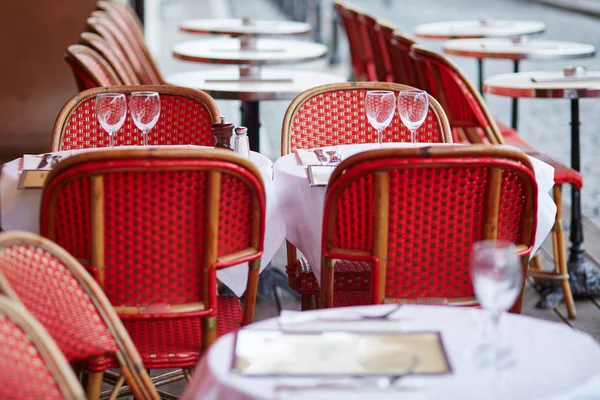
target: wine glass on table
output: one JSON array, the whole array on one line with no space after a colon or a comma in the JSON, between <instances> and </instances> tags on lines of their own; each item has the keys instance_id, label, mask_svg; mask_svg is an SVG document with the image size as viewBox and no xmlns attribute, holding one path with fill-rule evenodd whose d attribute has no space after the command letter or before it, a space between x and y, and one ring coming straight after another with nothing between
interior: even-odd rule
<instances>
[{"instance_id":1,"label":"wine glass on table","mask_svg":"<svg viewBox=\"0 0 600 400\"><path fill-rule=\"evenodd\" d=\"M133 121L137 128L142 131L143 141L143 145L147 147L148 141L148 133L156 124L160 116L161 108L160 97L157 92L145 91L138 92L133 92L130 97L129 106Z\"/></svg>"},{"instance_id":2,"label":"wine glass on table","mask_svg":"<svg viewBox=\"0 0 600 400\"><path fill-rule=\"evenodd\" d=\"M429 109L427 92L422 90L402 90L398 97L398 108L401 119L403 123L411 132L411 142L416 144L416 132L425 120Z\"/></svg>"},{"instance_id":3,"label":"wine glass on table","mask_svg":"<svg viewBox=\"0 0 600 400\"><path fill-rule=\"evenodd\" d=\"M383 132L391 122L393 118L395 110L395 97L394 92L382 90L375 90L371 91L367 91L365 101L366 114L369 122L377 131L378 135L378 142L380 146L382 143L382 136Z\"/></svg>"},{"instance_id":4,"label":"wine glass on table","mask_svg":"<svg viewBox=\"0 0 600 400\"><path fill-rule=\"evenodd\" d=\"M471 259L471 274L475 295L479 303L487 312L490 318L491 326L484 340L475 350L476 361L482 366L492 364L497 368L500 361L510 361L511 349L507 347L502 347L499 343L498 326L502 313L509 310L517 299L522 289L523 279L523 269L515 245L509 242L500 240L484 240L473 244Z\"/></svg>"},{"instance_id":5,"label":"wine glass on table","mask_svg":"<svg viewBox=\"0 0 600 400\"><path fill-rule=\"evenodd\" d=\"M125 121L127 110L127 104L124 94L114 93L101 93L96 96L96 112L98 120L103 129L109 134L109 146L114 148L114 135L123 125Z\"/></svg>"}]
</instances>

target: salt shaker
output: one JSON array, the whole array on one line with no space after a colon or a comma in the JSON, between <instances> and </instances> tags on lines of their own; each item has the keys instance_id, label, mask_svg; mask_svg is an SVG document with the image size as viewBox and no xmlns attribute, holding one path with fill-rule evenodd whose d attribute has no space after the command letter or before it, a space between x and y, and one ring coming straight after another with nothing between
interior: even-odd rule
<instances>
[{"instance_id":1,"label":"salt shaker","mask_svg":"<svg viewBox=\"0 0 600 400\"><path fill-rule=\"evenodd\" d=\"M248 159L250 158L249 141L247 134L247 128L242 126L235 128L235 134L236 134L235 138L234 151L243 157Z\"/></svg>"}]
</instances>

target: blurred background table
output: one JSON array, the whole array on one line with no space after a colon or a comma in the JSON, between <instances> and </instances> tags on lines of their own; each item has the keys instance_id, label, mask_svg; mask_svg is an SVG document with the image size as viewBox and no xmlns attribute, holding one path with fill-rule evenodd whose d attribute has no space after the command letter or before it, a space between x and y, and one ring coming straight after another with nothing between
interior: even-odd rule
<instances>
[{"instance_id":1,"label":"blurred background table","mask_svg":"<svg viewBox=\"0 0 600 400\"><path fill-rule=\"evenodd\" d=\"M502 345L512 347L515 364L497 373L493 368L482 368L472 359L472 351L481 339L478 334L487 317L481 309L469 308L411 305L402 306L389 320L368 320L356 322L319 322L318 317L354 318L373 312L381 314L385 306L380 306L354 307L331 310L304 312L316 318L313 322L305 322L294 327L293 323L280 325L275 318L250 325L247 329L279 329L283 326L288 332L330 330L400 332L440 331L452 370L452 375L407 376L398 382L399 390L356 390L356 382L349 379L340 382L353 383L346 389L303 389L302 386L336 381L330 378L245 377L231 371L235 335L228 334L218 339L198 364L182 399L209 400L223 399L234 400L266 399L335 398L353 399L358 398L381 399L490 399L550 399L559 400L593 398L600 392L600 372L597 367L597 361L600 357L600 346L591 336L564 325L512 314L503 315L497 336L502 338ZM298 389L285 392L276 390L278 385L296 386ZM363 378L364 386L369 381Z\"/></svg>"},{"instance_id":2,"label":"blurred background table","mask_svg":"<svg viewBox=\"0 0 600 400\"><path fill-rule=\"evenodd\" d=\"M418 37L432 39L441 39L476 38L499 37L505 37L536 34L546 31L546 26L543 22L535 21L503 20L496 20L489 18L484 18L479 20L446 21L429 23L419 25L414 28L414 34Z\"/></svg>"},{"instance_id":3,"label":"blurred background table","mask_svg":"<svg viewBox=\"0 0 600 400\"><path fill-rule=\"evenodd\" d=\"M581 171L580 148L580 125L579 98L600 98L600 71L588 72L582 77L565 77L563 72L538 71L498 75L485 80L484 85L484 91L491 94L516 98L543 98L570 99L571 125L571 167L577 171ZM581 208L581 191L572 186L571 192L570 253L568 261L569 279L572 290L574 296L600 296L600 275L596 269L585 261L585 256ZM562 291L558 289L546 295L546 306L554 306L562 297ZM542 81L537 83L534 79Z\"/></svg>"},{"instance_id":4,"label":"blurred background table","mask_svg":"<svg viewBox=\"0 0 600 400\"><path fill-rule=\"evenodd\" d=\"M229 67L216 70L196 71L177 73L167 77L166 81L170 84L196 88L208 92L214 99L233 100L242 100L242 124L248 128L248 133L251 150L260 151L259 130L260 126L259 113L259 101L274 100L291 100L304 91L313 87L326 84L344 82L343 77L329 73L301 70L267 68L261 69L259 78L240 79L240 71L236 68Z\"/></svg>"},{"instance_id":5,"label":"blurred background table","mask_svg":"<svg viewBox=\"0 0 600 400\"><path fill-rule=\"evenodd\" d=\"M194 19L182 21L179 27L181 31L189 33L202 34L219 34L228 35L233 37L246 36L267 36L290 35L303 35L311 32L311 27L310 23L278 20L250 20L242 18L218 18L216 19Z\"/></svg>"},{"instance_id":6,"label":"blurred background table","mask_svg":"<svg viewBox=\"0 0 600 400\"><path fill-rule=\"evenodd\" d=\"M513 72L519 72L520 61L525 59L542 60L569 59L591 57L595 55L595 47L588 44L573 42L545 40L529 40L525 36L511 39L493 38L458 39L444 42L443 51L448 54L473 58L477 59L479 67L479 90L483 94L483 59L507 59L513 61ZM518 123L518 98L512 98L512 109L511 126L516 130Z\"/></svg>"}]
</instances>

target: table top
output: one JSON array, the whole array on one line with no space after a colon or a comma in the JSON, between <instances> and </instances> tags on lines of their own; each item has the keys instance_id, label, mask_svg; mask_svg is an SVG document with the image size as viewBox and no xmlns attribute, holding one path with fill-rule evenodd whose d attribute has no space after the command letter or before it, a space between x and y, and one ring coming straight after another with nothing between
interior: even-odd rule
<instances>
[{"instance_id":1,"label":"table top","mask_svg":"<svg viewBox=\"0 0 600 400\"><path fill-rule=\"evenodd\" d=\"M414 32L417 37L433 39L483 38L488 37L501 37L527 35L541 33L546 30L546 25L538 21L500 20L484 19L479 20L470 20L448 21L429 23L420 25L414 28Z\"/></svg>"},{"instance_id":2,"label":"table top","mask_svg":"<svg viewBox=\"0 0 600 400\"><path fill-rule=\"evenodd\" d=\"M25 231L39 234L39 214L42 188L17 189L22 167L22 157L4 164L0 176L0 224L6 231L15 230ZM272 179L273 174L272 161L262 154L250 152L250 160L258 169L265 185L266 203L266 224L263 254L261 258L260 270L264 269L268 264L282 244L286 231L279 207ZM231 289L236 295L241 296L245 291L248 270L247 263L217 271L217 277ZM70 150L52 153L50 154L60 154L64 159L79 153L95 151L103 151L110 148L92 148L80 150ZM117 146L116 149L139 149L141 146ZM201 148L205 146L167 146L171 148Z\"/></svg>"},{"instance_id":3,"label":"table top","mask_svg":"<svg viewBox=\"0 0 600 400\"><path fill-rule=\"evenodd\" d=\"M526 40L519 42L515 42L509 39L495 38L475 38L471 39L456 39L445 42L443 46L443 51L448 54L483 59L489 58L518 60L527 59L563 59L589 57L595 55L595 47L591 45L574 42L543 40Z\"/></svg>"},{"instance_id":4,"label":"table top","mask_svg":"<svg viewBox=\"0 0 600 400\"><path fill-rule=\"evenodd\" d=\"M493 368L481 368L473 358L473 349L482 341L481 328L486 317L482 309L415 305L402 307L387 320L373 320L353 322L326 322L318 318L358 318L365 315L382 314L390 305L341 308L282 315L282 319L271 319L250 325L246 329L284 329L291 332L333 330L344 331L412 332L439 331L452 369L452 375L407 376L398 382L398 390L365 390L370 381L364 380L361 389L356 390L357 380L352 378L340 379L275 377L243 377L230 371L234 345L234 334L228 334L218 339L198 364L182 398L183 400L198 399L206 400L227 399L235 400L266 399L359 399L363 398L384 399L491 399L550 399L559 400L593 398L600 392L600 371L596 362L600 357L600 346L592 337L565 325L513 314L502 315L497 336L503 346L511 346L515 365L496 373ZM312 385L336 382L350 386L346 389L278 390L278 386L292 386ZM299 319L305 322L293 325Z\"/></svg>"},{"instance_id":5,"label":"table top","mask_svg":"<svg viewBox=\"0 0 600 400\"><path fill-rule=\"evenodd\" d=\"M217 38L184 42L176 45L173 49L174 58L196 62L222 64L244 64L256 65L279 64L311 61L327 56L327 46L314 42L274 39L257 39L256 50L250 49L242 49L239 38Z\"/></svg>"},{"instance_id":6,"label":"table top","mask_svg":"<svg viewBox=\"0 0 600 400\"><path fill-rule=\"evenodd\" d=\"M217 70L193 71L173 74L166 78L166 82L173 85L190 87L200 89L207 92L214 98L219 99L250 101L275 100L291 100L301 93L316 86L332 83L340 83L346 81L344 77L332 74L313 71L301 70L267 68L261 69L261 78L244 81L240 79L239 69L233 68L221 68Z\"/></svg>"},{"instance_id":7,"label":"table top","mask_svg":"<svg viewBox=\"0 0 600 400\"><path fill-rule=\"evenodd\" d=\"M245 24L243 19L192 19L186 20L180 23L180 30L184 32L204 34L223 34L233 36L240 36L244 35L251 36L299 35L308 33L311 29L310 24L302 22L275 20L270 21L266 20L251 20Z\"/></svg>"},{"instance_id":8,"label":"table top","mask_svg":"<svg viewBox=\"0 0 600 400\"><path fill-rule=\"evenodd\" d=\"M567 98L571 99L580 98L593 98L600 97L600 71L588 71L585 77L564 77L563 72L554 71L535 71L533 72L527 72L503 74L491 77L484 81L484 92L501 96L524 98ZM549 82L535 82L531 79L536 79L545 80L554 79L557 81Z\"/></svg>"}]
</instances>

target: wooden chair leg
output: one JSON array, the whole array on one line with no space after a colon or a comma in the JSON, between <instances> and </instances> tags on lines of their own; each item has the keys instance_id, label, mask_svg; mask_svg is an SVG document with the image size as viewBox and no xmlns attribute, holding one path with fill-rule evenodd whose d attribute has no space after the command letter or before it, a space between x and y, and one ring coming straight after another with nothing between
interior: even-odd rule
<instances>
[{"instance_id":1,"label":"wooden chair leg","mask_svg":"<svg viewBox=\"0 0 600 400\"><path fill-rule=\"evenodd\" d=\"M313 310L316 308L316 304L315 297L313 294L302 294L301 305L301 309L302 311Z\"/></svg>"},{"instance_id":2,"label":"wooden chair leg","mask_svg":"<svg viewBox=\"0 0 600 400\"><path fill-rule=\"evenodd\" d=\"M118 379L113 388L113 390L111 394L108 399L109 400L116 400L123 385L125 381L125 376L121 375Z\"/></svg>"},{"instance_id":3,"label":"wooden chair leg","mask_svg":"<svg viewBox=\"0 0 600 400\"><path fill-rule=\"evenodd\" d=\"M100 396L101 391L101 387L103 380L103 372L88 372L87 381L86 395L88 400L98 400Z\"/></svg>"},{"instance_id":4,"label":"wooden chair leg","mask_svg":"<svg viewBox=\"0 0 600 400\"><path fill-rule=\"evenodd\" d=\"M555 185L553 189L554 200L557 207L557 211L555 223L553 227L553 233L552 238L555 257L555 271L561 276L565 277L561 282L562 289L564 294L565 302L569 318L573 320L576 316L576 309L573 297L568 278L567 259L565 237L562 221L562 187L559 185Z\"/></svg>"},{"instance_id":5,"label":"wooden chair leg","mask_svg":"<svg viewBox=\"0 0 600 400\"><path fill-rule=\"evenodd\" d=\"M252 323L254 319L255 305L256 301L257 290L259 278L260 258L249 263L249 271L247 285L244 298L244 305L242 325L243 326L247 325Z\"/></svg>"},{"instance_id":6,"label":"wooden chair leg","mask_svg":"<svg viewBox=\"0 0 600 400\"><path fill-rule=\"evenodd\" d=\"M541 258L537 253L534 257L532 257L529 263L529 270L535 272L539 272L543 270L543 268ZM542 285L542 284L544 280L542 278L534 277L535 284L539 286Z\"/></svg>"},{"instance_id":7,"label":"wooden chair leg","mask_svg":"<svg viewBox=\"0 0 600 400\"><path fill-rule=\"evenodd\" d=\"M206 317L202 319L202 348L203 352L207 350L212 344L216 339L216 334L217 316L211 317Z\"/></svg>"}]
</instances>

